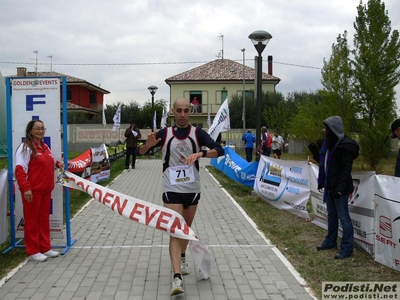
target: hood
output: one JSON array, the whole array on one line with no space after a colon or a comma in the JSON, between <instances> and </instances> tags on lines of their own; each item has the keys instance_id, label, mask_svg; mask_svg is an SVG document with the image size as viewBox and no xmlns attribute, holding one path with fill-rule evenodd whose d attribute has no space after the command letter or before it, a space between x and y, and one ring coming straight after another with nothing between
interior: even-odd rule
<instances>
[{"instance_id":1,"label":"hood","mask_svg":"<svg viewBox=\"0 0 400 300\"><path fill-rule=\"evenodd\" d=\"M326 124L338 138L340 140L344 137L343 126L343 122L341 117L339 116L331 116L323 121L324 124Z\"/></svg>"}]
</instances>

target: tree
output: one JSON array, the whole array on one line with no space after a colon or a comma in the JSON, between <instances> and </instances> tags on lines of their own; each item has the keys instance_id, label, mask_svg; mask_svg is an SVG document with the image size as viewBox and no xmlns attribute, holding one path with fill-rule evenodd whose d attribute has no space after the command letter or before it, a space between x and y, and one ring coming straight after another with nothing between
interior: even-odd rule
<instances>
[{"instance_id":1,"label":"tree","mask_svg":"<svg viewBox=\"0 0 400 300\"><path fill-rule=\"evenodd\" d=\"M324 105L328 105L328 115L338 115L342 117L344 124L344 132L348 134L355 131L356 122L355 121L356 112L358 111L357 104L353 98L353 72L351 68L350 54L351 52L347 40L347 31L345 31L342 36L340 33L337 39L337 44L332 44L332 54L329 60L323 60L322 78L321 82L324 88L319 94L323 97Z\"/></svg>"},{"instance_id":2,"label":"tree","mask_svg":"<svg viewBox=\"0 0 400 300\"><path fill-rule=\"evenodd\" d=\"M289 125L290 127L290 131L294 137L300 137L309 143L319 141L322 137L323 120L329 116L330 108L323 100L324 100L320 93L308 93L304 92L300 93L297 92L292 95L295 106L295 114L292 118Z\"/></svg>"},{"instance_id":3,"label":"tree","mask_svg":"<svg viewBox=\"0 0 400 300\"><path fill-rule=\"evenodd\" d=\"M396 106L395 101L395 86L400 82L400 51L399 32L396 30L391 31L391 23L385 8L385 4L378 0L369 0L367 5L360 4L357 8L358 12L354 26L356 32L354 36L354 44L355 48L353 51L354 58L352 62L354 74L354 79L355 97L359 107L360 129L360 137L359 141L363 157L367 160L373 170L375 170L380 161L390 150L390 139L388 133L389 125L394 118Z\"/></svg>"}]
</instances>

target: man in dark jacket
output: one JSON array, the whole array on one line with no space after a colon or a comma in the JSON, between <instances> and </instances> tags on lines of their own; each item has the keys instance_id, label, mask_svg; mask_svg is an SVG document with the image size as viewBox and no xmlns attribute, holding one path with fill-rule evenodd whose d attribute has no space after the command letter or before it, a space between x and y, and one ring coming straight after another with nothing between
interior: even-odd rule
<instances>
[{"instance_id":1,"label":"man in dark jacket","mask_svg":"<svg viewBox=\"0 0 400 300\"><path fill-rule=\"evenodd\" d=\"M343 122L340 116L332 116L324 120L324 129L325 139L320 150L315 146L310 145L309 148L313 155L313 158L319 162L318 187L319 190L324 189L324 201L327 205L328 221L328 233L321 245L316 247L318 251L330 249L337 249L338 225L339 219L342 226L343 232L339 253L334 256L335 259L343 259L353 255L353 240L354 238L353 227L348 208L348 197L353 191L353 182L351 174L353 162L359 155L359 146L357 142L343 134Z\"/></svg>"},{"instance_id":2,"label":"man in dark jacket","mask_svg":"<svg viewBox=\"0 0 400 300\"><path fill-rule=\"evenodd\" d=\"M136 128L135 122L133 119L130 123L130 127L126 129L125 133L126 141L126 156L125 169L129 169L130 160L130 156L132 156L132 169L135 169L136 157L136 150L138 142L138 141L141 137L140 129Z\"/></svg>"},{"instance_id":3,"label":"man in dark jacket","mask_svg":"<svg viewBox=\"0 0 400 300\"><path fill-rule=\"evenodd\" d=\"M400 139L400 119L397 119L393 121L391 125L392 134L392 138L396 138ZM394 176L396 177L400 177L400 148L397 155L397 157L395 167L395 172Z\"/></svg>"}]
</instances>

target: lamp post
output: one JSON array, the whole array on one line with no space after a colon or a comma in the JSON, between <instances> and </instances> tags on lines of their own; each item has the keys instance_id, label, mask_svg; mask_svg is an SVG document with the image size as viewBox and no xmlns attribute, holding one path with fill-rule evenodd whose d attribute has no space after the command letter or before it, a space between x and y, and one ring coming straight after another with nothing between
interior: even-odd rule
<instances>
[{"instance_id":1,"label":"lamp post","mask_svg":"<svg viewBox=\"0 0 400 300\"><path fill-rule=\"evenodd\" d=\"M269 41L272 37L272 35L265 31L259 30L252 33L247 37L252 41L254 46L258 53L256 68L256 75L255 79L256 85L256 94L257 108L256 129L256 144L257 148L260 144L261 134L261 120L262 98L262 53Z\"/></svg>"},{"instance_id":2,"label":"lamp post","mask_svg":"<svg viewBox=\"0 0 400 300\"><path fill-rule=\"evenodd\" d=\"M245 97L245 48L242 48L241 50L243 53L243 93L242 97L243 103L242 112L243 130L243 135L244 135L246 131L245 132L246 126L246 118L245 114L246 110Z\"/></svg>"},{"instance_id":3,"label":"lamp post","mask_svg":"<svg viewBox=\"0 0 400 300\"><path fill-rule=\"evenodd\" d=\"M148 87L148 89L152 97L152 116L151 127L151 131L154 132L154 115L155 111L154 104L154 96L158 88L157 86L153 85L152 85ZM154 157L154 147L151 152L151 156Z\"/></svg>"}]
</instances>

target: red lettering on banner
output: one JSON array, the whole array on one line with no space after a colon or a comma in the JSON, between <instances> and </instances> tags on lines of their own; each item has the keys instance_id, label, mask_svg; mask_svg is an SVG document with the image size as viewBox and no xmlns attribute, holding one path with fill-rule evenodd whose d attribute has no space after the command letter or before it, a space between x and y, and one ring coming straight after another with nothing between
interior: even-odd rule
<instances>
[{"instance_id":1,"label":"red lettering on banner","mask_svg":"<svg viewBox=\"0 0 400 300\"><path fill-rule=\"evenodd\" d=\"M154 217L155 215L159 213L159 210L157 209L153 212L151 214L149 213L150 211L150 207L148 206L146 206L145 211L146 215L145 213L145 224L148 225Z\"/></svg>"},{"instance_id":2,"label":"red lettering on banner","mask_svg":"<svg viewBox=\"0 0 400 300\"><path fill-rule=\"evenodd\" d=\"M115 211L115 206L117 206L117 210L120 215L122 215L124 208L125 210L126 205L128 202L127 198L126 200L125 198L122 205L121 204L120 198L121 197L117 196L112 204L111 209Z\"/></svg>"},{"instance_id":3,"label":"red lettering on banner","mask_svg":"<svg viewBox=\"0 0 400 300\"><path fill-rule=\"evenodd\" d=\"M376 235L376 240L386 245L393 247L395 249L397 245L397 244L392 241L391 240L386 238L379 235Z\"/></svg>"},{"instance_id":4,"label":"red lettering on banner","mask_svg":"<svg viewBox=\"0 0 400 300\"><path fill-rule=\"evenodd\" d=\"M397 259L395 259L395 264L397 267L400 263L400 261Z\"/></svg>"},{"instance_id":5,"label":"red lettering on banner","mask_svg":"<svg viewBox=\"0 0 400 300\"><path fill-rule=\"evenodd\" d=\"M179 218L175 218L171 226L171 230L170 228L171 233L176 233L174 232L178 229L182 230L183 233L187 235L189 234L189 228L187 224L185 223L181 223ZM183 224L183 229L182 227Z\"/></svg>"},{"instance_id":6,"label":"red lettering on banner","mask_svg":"<svg viewBox=\"0 0 400 300\"><path fill-rule=\"evenodd\" d=\"M111 203L111 202L113 199L114 195L108 192L107 192L104 197L102 201L100 201L104 204L108 203L107 204Z\"/></svg>"},{"instance_id":7,"label":"red lettering on banner","mask_svg":"<svg viewBox=\"0 0 400 300\"><path fill-rule=\"evenodd\" d=\"M168 231L168 228L166 228L162 227L162 223L167 224L169 223L169 220L165 220L164 217L172 218L172 214L162 211L161 210L160 215L155 226L156 228L164 231Z\"/></svg>"},{"instance_id":8,"label":"red lettering on banner","mask_svg":"<svg viewBox=\"0 0 400 300\"><path fill-rule=\"evenodd\" d=\"M98 188L95 188L93 191L93 195L92 195L95 199L96 197L96 194L98 194L98 197L97 197L99 200L99 202L101 202L102 196L102 190Z\"/></svg>"},{"instance_id":9,"label":"red lettering on banner","mask_svg":"<svg viewBox=\"0 0 400 300\"><path fill-rule=\"evenodd\" d=\"M129 217L131 219L137 222L139 222L139 219L133 216L136 214L141 215L142 215L142 210L137 209L140 208L141 208L141 209L145 207L144 205L139 203L135 203L134 208L133 208L131 213Z\"/></svg>"}]
</instances>

